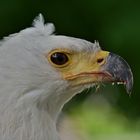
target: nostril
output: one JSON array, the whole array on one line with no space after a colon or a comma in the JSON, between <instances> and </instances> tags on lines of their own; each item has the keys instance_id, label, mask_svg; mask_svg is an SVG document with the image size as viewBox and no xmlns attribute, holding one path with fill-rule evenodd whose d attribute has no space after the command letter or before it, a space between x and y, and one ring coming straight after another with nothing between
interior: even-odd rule
<instances>
[{"instance_id":1,"label":"nostril","mask_svg":"<svg viewBox=\"0 0 140 140\"><path fill-rule=\"evenodd\" d=\"M103 62L104 59L103 58L99 58L98 60L97 58L97 63L99 63Z\"/></svg>"}]
</instances>

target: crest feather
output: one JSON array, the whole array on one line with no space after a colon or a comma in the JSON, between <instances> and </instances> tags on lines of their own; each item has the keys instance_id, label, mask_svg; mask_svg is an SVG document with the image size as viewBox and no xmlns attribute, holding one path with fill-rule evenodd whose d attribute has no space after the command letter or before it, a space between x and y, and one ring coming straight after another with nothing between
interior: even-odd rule
<instances>
[{"instance_id":1,"label":"crest feather","mask_svg":"<svg viewBox=\"0 0 140 140\"><path fill-rule=\"evenodd\" d=\"M44 26L44 18L42 14L40 13L33 21L33 26L37 28L45 27Z\"/></svg>"},{"instance_id":2,"label":"crest feather","mask_svg":"<svg viewBox=\"0 0 140 140\"><path fill-rule=\"evenodd\" d=\"M43 34L43 32L48 35L51 35L55 30L55 26L51 23L45 24L45 21L43 15L40 13L33 21L33 26L37 29L41 31Z\"/></svg>"}]
</instances>

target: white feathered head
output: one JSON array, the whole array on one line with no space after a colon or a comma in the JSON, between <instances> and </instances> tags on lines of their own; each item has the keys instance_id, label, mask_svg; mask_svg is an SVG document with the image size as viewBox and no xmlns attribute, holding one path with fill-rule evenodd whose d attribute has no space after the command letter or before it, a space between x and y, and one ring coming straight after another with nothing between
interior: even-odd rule
<instances>
[{"instance_id":1,"label":"white feathered head","mask_svg":"<svg viewBox=\"0 0 140 140\"><path fill-rule=\"evenodd\" d=\"M33 27L23 30L4 39L0 43L0 140L59 140L56 130L56 119L63 105L76 94L86 88L105 82L120 82L125 84L127 91L130 92L133 84L133 78L131 70L127 63L119 56L109 52L101 50L98 42L92 43L84 40L71 37L56 35L53 34L54 30L54 24L44 24L44 20L41 14L33 21Z\"/></svg>"},{"instance_id":2,"label":"white feathered head","mask_svg":"<svg viewBox=\"0 0 140 140\"><path fill-rule=\"evenodd\" d=\"M33 27L23 30L4 39L0 44L0 86L1 90L0 96L4 96L9 98L9 104L11 103L10 99L14 98L18 103L25 102L28 104L36 104L39 106L46 108L51 112L57 112L71 97L85 88L99 84L102 82L112 82L114 81L121 82L126 85L127 91L130 92L133 82L132 74L130 69L128 65L121 57L109 52L101 50L98 42L92 43L85 40L71 37L56 35L53 34L54 30L54 25L50 23L48 24L44 24L44 20L41 14L33 21Z\"/></svg>"}]
</instances>

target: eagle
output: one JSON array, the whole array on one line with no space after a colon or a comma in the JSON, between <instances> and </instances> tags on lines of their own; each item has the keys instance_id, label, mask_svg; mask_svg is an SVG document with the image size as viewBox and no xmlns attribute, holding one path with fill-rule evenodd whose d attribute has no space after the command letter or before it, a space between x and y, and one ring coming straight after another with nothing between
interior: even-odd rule
<instances>
[{"instance_id":1,"label":"eagle","mask_svg":"<svg viewBox=\"0 0 140 140\"><path fill-rule=\"evenodd\" d=\"M93 43L85 40L67 36L54 34L55 26L51 23L45 24L42 14L39 14L34 20L32 26L21 31L3 38L0 42L0 140L60 140L57 130L56 124L57 124L58 117L63 107L71 98L85 89L104 83L111 83L115 82L123 84L130 95L133 83L133 76L130 67L124 59L118 55L107 51L102 50L97 40Z\"/></svg>"}]
</instances>

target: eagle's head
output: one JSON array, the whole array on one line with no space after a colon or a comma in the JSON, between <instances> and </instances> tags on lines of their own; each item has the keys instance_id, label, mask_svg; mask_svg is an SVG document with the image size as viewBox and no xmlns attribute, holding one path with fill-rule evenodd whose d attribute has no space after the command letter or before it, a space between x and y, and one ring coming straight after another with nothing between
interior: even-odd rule
<instances>
[{"instance_id":1,"label":"eagle's head","mask_svg":"<svg viewBox=\"0 0 140 140\"><path fill-rule=\"evenodd\" d=\"M33 21L33 27L24 30L7 38L5 38L1 45L0 51L2 60L0 60L1 66L1 76L5 80L2 82L7 82L11 81L10 87L15 89L16 88L22 91L16 92L21 99L26 98L35 99L34 102L38 102L39 105L49 104L52 108L52 103L56 102L56 106L62 105L74 95L79 92L86 88L106 82L118 82L124 84L128 93L130 93L133 85L133 78L131 70L129 66L125 60L121 57L113 53L108 52L101 49L98 42L92 43L88 41L81 39L59 35L54 35L54 24L44 24L44 20L41 14Z\"/></svg>"},{"instance_id":2,"label":"eagle's head","mask_svg":"<svg viewBox=\"0 0 140 140\"><path fill-rule=\"evenodd\" d=\"M4 126L9 120L8 115L12 120L11 113L14 121L15 114L19 112L21 119L27 112L31 112L32 116L36 116L37 109L40 110L45 110L53 119L57 118L59 112L65 103L69 100L76 94L80 92L84 89L93 86L98 85L104 82L118 82L124 84L128 93L130 93L133 85L133 76L130 68L126 61L121 57L113 53L108 52L101 49L98 42L92 43L85 40L71 37L56 35L53 34L54 28L53 24L44 24L44 20L41 14L34 20L33 27L23 30L16 34L14 34L0 42L0 90L0 101L1 107L0 111L3 115L0 117L0 121L5 118L7 118L7 121L5 121ZM16 131L16 135L18 134Z\"/></svg>"}]
</instances>

